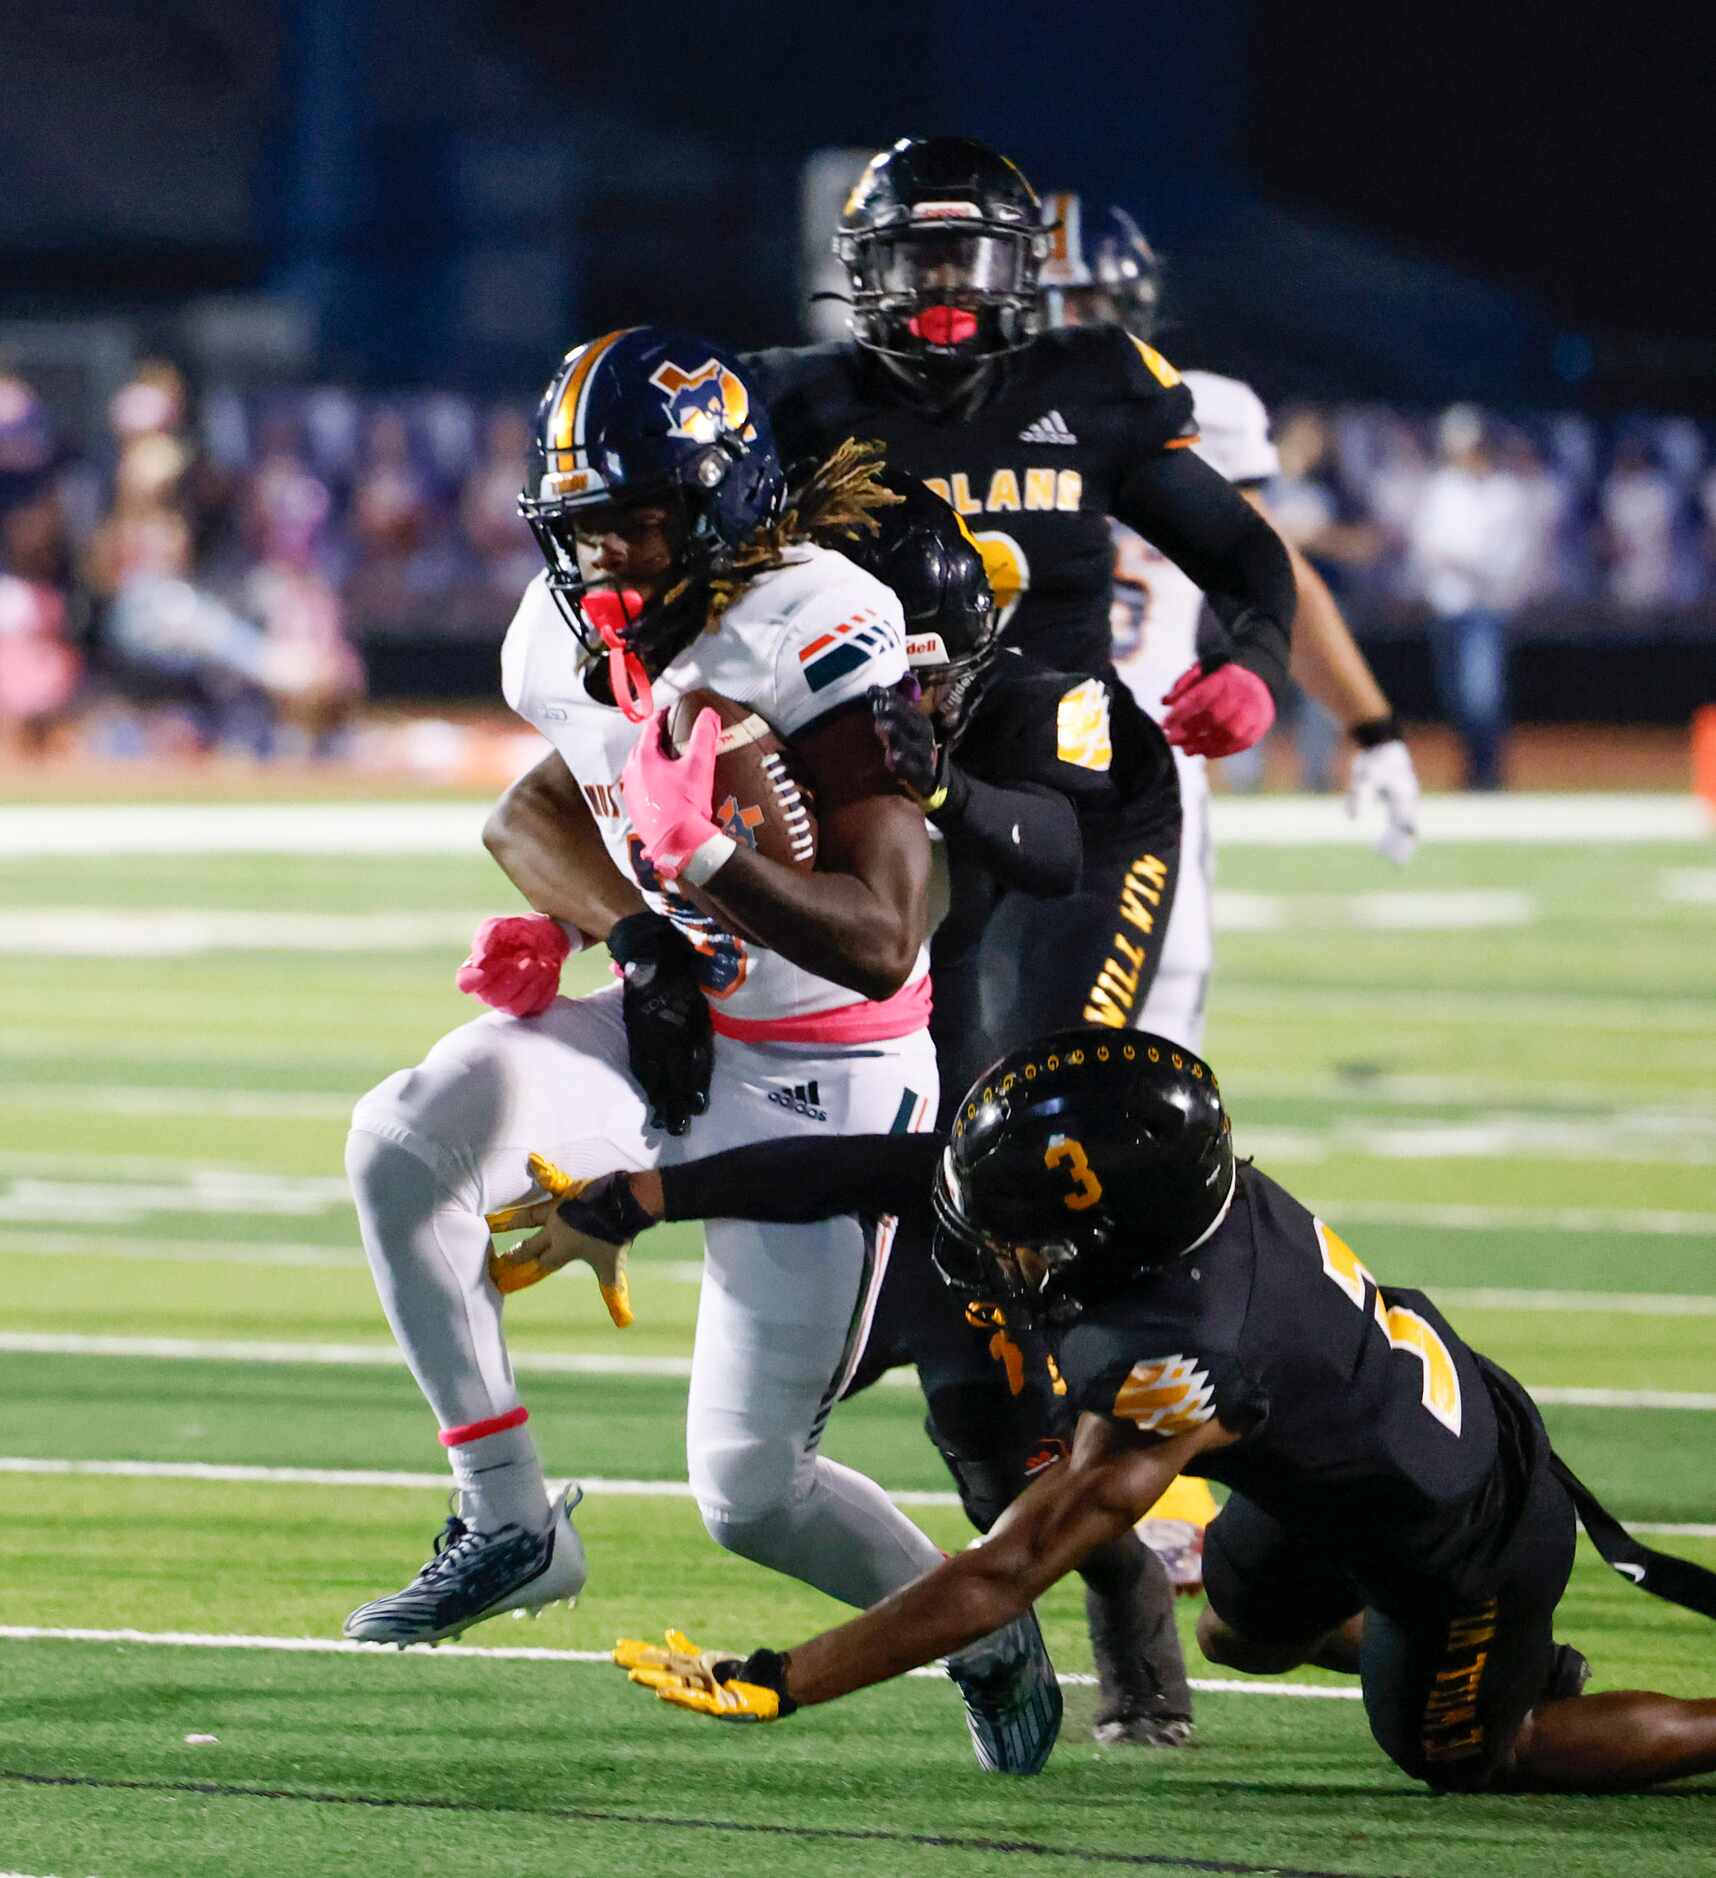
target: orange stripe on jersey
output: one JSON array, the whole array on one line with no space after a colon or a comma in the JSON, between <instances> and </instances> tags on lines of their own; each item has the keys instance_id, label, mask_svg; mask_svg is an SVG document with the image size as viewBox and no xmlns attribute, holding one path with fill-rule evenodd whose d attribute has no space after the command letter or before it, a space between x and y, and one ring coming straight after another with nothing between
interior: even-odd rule
<instances>
[{"instance_id":1,"label":"orange stripe on jersey","mask_svg":"<svg viewBox=\"0 0 1716 1878\"><path fill-rule=\"evenodd\" d=\"M1200 433L1194 432L1167 441L1162 447L1166 449L1176 449L1192 447L1201 441Z\"/></svg>"},{"instance_id":2,"label":"orange stripe on jersey","mask_svg":"<svg viewBox=\"0 0 1716 1878\"><path fill-rule=\"evenodd\" d=\"M616 329L589 342L576 353L556 407L552 447L558 451L570 451L582 442L579 405L594 365L616 340L636 328Z\"/></svg>"},{"instance_id":3,"label":"orange stripe on jersey","mask_svg":"<svg viewBox=\"0 0 1716 1878\"><path fill-rule=\"evenodd\" d=\"M1152 346L1133 335L1128 334L1153 377L1166 388L1172 388L1182 383L1181 376L1168 360Z\"/></svg>"}]
</instances>

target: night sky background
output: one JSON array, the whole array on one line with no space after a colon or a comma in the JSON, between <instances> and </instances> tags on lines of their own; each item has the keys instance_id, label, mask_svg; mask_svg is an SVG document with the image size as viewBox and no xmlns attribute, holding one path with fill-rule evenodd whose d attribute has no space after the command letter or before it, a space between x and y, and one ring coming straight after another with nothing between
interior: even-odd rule
<instances>
[{"instance_id":1,"label":"night sky background","mask_svg":"<svg viewBox=\"0 0 1716 1878\"><path fill-rule=\"evenodd\" d=\"M798 178L811 151L942 131L981 136L1016 157L1040 187L1072 187L1131 207L1169 260L1171 305L1199 363L1243 372L1270 395L1376 395L1429 404L1464 394L1515 405L1716 412L1716 303L1703 278L1716 229L1716 173L1706 137L1716 93L1695 7L1456 4L1435 9L1226 1L1001 7L972 0L837 8L663 0L624 8L503 0L75 0L51 9L0 0L0 322L125 317L170 345L195 303L233 294L297 310L299 367L376 385L444 382L487 391L534 383L565 344L624 319L671 319L752 344L802 335Z\"/></svg>"}]
</instances>

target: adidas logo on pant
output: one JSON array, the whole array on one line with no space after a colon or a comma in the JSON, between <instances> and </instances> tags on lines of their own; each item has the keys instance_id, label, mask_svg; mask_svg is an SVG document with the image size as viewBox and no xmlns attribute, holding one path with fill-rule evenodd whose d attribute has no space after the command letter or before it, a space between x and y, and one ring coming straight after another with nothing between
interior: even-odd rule
<instances>
[{"instance_id":1,"label":"adidas logo on pant","mask_svg":"<svg viewBox=\"0 0 1716 1878\"><path fill-rule=\"evenodd\" d=\"M1075 446L1078 441L1076 434L1072 433L1058 409L1053 409L1018 433L1020 440L1027 443L1069 446Z\"/></svg>"},{"instance_id":2,"label":"adidas logo on pant","mask_svg":"<svg viewBox=\"0 0 1716 1878\"><path fill-rule=\"evenodd\" d=\"M795 1085L789 1090L770 1090L767 1099L772 1103L812 1120L823 1122L828 1120L827 1111L820 1106L818 1082L814 1079L803 1085Z\"/></svg>"}]
</instances>

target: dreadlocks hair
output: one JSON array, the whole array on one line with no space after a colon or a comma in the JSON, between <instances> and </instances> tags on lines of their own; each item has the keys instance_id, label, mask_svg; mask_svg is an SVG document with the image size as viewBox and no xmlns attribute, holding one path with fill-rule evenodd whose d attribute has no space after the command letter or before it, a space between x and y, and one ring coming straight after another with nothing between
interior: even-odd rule
<instances>
[{"instance_id":1,"label":"dreadlocks hair","mask_svg":"<svg viewBox=\"0 0 1716 1878\"><path fill-rule=\"evenodd\" d=\"M780 565L786 549L807 543L836 547L859 532L873 535L879 530L874 511L907 499L878 481L885 464L884 447L879 441L847 437L829 456L790 486L780 519L758 531L733 557L726 571L710 579L705 630L715 631L723 615L753 578Z\"/></svg>"}]
</instances>

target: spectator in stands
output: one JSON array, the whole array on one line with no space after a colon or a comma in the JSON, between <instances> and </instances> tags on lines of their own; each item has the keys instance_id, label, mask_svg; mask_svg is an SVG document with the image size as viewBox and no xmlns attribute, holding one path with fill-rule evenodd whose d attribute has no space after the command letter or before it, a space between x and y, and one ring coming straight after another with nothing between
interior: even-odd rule
<instances>
[{"instance_id":1,"label":"spectator in stands","mask_svg":"<svg viewBox=\"0 0 1716 1878\"><path fill-rule=\"evenodd\" d=\"M459 514L466 539L481 565L485 584L496 593L516 594L534 575L540 555L518 511L518 495L523 484L531 430L524 410L501 406L491 414L484 431L484 454L464 487Z\"/></svg>"},{"instance_id":2,"label":"spectator in stands","mask_svg":"<svg viewBox=\"0 0 1716 1878\"><path fill-rule=\"evenodd\" d=\"M277 752L320 759L336 755L365 687L362 662L346 634L341 596L318 564L317 541L333 507L327 490L301 463L281 453L260 471L251 494L251 515L259 561L243 587L243 610L259 623L263 637L257 673L274 706Z\"/></svg>"},{"instance_id":3,"label":"spectator in stands","mask_svg":"<svg viewBox=\"0 0 1716 1878\"><path fill-rule=\"evenodd\" d=\"M428 482L413 457L407 422L398 410L385 407L374 414L367 429L363 455L355 476L349 517L355 551L352 596L365 616L378 624L397 624L409 616L413 597L424 586L422 561L434 531L433 506Z\"/></svg>"},{"instance_id":4,"label":"spectator in stands","mask_svg":"<svg viewBox=\"0 0 1716 1878\"><path fill-rule=\"evenodd\" d=\"M83 662L68 633L69 544L55 477L59 456L47 414L30 386L19 378L0 374L0 752L39 756L69 716L82 674Z\"/></svg>"},{"instance_id":5,"label":"spectator in stands","mask_svg":"<svg viewBox=\"0 0 1716 1878\"><path fill-rule=\"evenodd\" d=\"M1302 406L1287 415L1276 438L1281 472L1269 487L1270 514L1282 535L1299 547L1323 577L1344 610L1351 610L1360 581L1386 545L1381 531L1364 516L1337 464L1329 425L1320 413ZM1291 736L1302 787L1320 793L1336 785L1344 738L1342 727L1315 701L1296 687L1286 705L1278 735ZM1261 778L1261 750L1248 775L1244 759L1229 759L1223 773L1236 787L1254 786Z\"/></svg>"},{"instance_id":6,"label":"spectator in stands","mask_svg":"<svg viewBox=\"0 0 1716 1878\"><path fill-rule=\"evenodd\" d=\"M1657 463L1653 450L1644 438L1635 436L1621 442L1601 492L1602 542L1609 597L1628 609L1643 609L1665 605L1674 595L1676 519L1681 500L1674 484Z\"/></svg>"},{"instance_id":7,"label":"spectator in stands","mask_svg":"<svg viewBox=\"0 0 1716 1878\"><path fill-rule=\"evenodd\" d=\"M1510 615L1520 600L1524 570L1534 557L1529 498L1517 477L1500 467L1482 415L1470 406L1456 406L1444 413L1438 428L1440 463L1429 477L1411 526L1411 550L1432 616L1431 641L1437 684L1444 708L1461 739L1467 788L1489 790L1501 787L1509 716L1507 681L1507 634Z\"/></svg>"}]
</instances>

